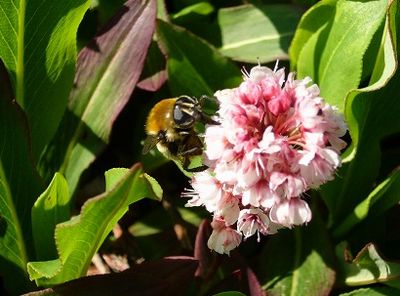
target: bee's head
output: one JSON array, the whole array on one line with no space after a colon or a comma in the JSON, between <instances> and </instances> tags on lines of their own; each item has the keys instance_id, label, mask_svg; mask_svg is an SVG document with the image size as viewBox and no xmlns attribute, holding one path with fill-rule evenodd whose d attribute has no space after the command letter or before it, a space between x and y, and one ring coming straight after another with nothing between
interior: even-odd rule
<instances>
[{"instance_id":1,"label":"bee's head","mask_svg":"<svg viewBox=\"0 0 400 296\"><path fill-rule=\"evenodd\" d=\"M207 124L219 124L216 122L203 112L202 107L201 101L203 100L203 97L200 98L201 102L196 98L183 95L178 97L175 103L173 115L175 123L178 128L187 129L192 128L196 122L201 122Z\"/></svg>"}]
</instances>

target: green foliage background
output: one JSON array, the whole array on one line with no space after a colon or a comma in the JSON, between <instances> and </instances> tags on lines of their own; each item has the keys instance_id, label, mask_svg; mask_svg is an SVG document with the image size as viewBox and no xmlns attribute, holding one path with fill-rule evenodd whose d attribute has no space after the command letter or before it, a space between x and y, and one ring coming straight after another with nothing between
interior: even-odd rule
<instances>
[{"instance_id":1,"label":"green foliage background","mask_svg":"<svg viewBox=\"0 0 400 296\"><path fill-rule=\"evenodd\" d=\"M262 295L264 291L272 295L399 295L399 255L400 144L400 80L398 68L400 15L398 0L359 1L341 0L245 1L149 0L143 1L79 0L63 1L9 0L0 2L0 234L0 294L17 295L45 287L44 294L57 295L74 292L78 295L103 294L109 284L117 295L128 295L135 286L142 291L183 291L190 295ZM145 136L143 130L146 114L158 100L183 94L212 96L216 90L236 87L242 79L241 69L262 63L273 68L278 58L280 66L297 73L298 78L309 76L320 86L322 96L344 114L349 131L345 138L349 145L343 154L343 163L335 180L309 193L313 212L312 222L306 226L284 230L273 236L244 242L230 257L216 255L205 248L209 233L208 213L202 208L185 208L180 193L188 184L188 179L174 163L169 162L154 150L150 155L141 156L141 143ZM124 255L131 269L126 272L100 277L86 278L93 255L116 254ZM215 112L215 106L205 105L206 112ZM123 235L119 237L115 231L117 223ZM174 277L174 270L186 271ZM170 259L166 256L190 256Z\"/></svg>"}]
</instances>

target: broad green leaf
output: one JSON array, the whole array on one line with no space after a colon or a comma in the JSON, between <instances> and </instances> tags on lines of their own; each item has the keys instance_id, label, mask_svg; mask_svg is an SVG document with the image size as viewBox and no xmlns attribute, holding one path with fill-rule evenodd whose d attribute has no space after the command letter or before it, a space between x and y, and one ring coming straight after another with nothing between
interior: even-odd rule
<instances>
[{"instance_id":1,"label":"broad green leaf","mask_svg":"<svg viewBox=\"0 0 400 296\"><path fill-rule=\"evenodd\" d=\"M256 63L260 62L263 63L274 61L277 59L288 59L287 51L294 34L296 27L301 15L301 10L292 5L244 5L231 8L220 9L218 13L218 21L221 31L221 40L222 45L219 49L222 54L236 60L243 62Z\"/></svg>"},{"instance_id":2,"label":"broad green leaf","mask_svg":"<svg viewBox=\"0 0 400 296\"><path fill-rule=\"evenodd\" d=\"M272 295L298 295L296 296L328 295L335 281L335 272L333 268L333 249L331 245L324 225L320 218L317 211L313 211L314 216L310 224L291 230L282 230L270 238L262 255L258 260L262 272L259 278L265 290Z\"/></svg>"},{"instance_id":3,"label":"broad green leaf","mask_svg":"<svg viewBox=\"0 0 400 296\"><path fill-rule=\"evenodd\" d=\"M106 296L113 295L120 296L143 295L191 295L188 292L194 280L194 274L198 264L194 258L181 256L177 257L164 258L159 260L149 261L133 265L131 268L119 273L96 275L84 277L71 281L46 289L29 293L24 296L55 296L63 295L86 296L92 295L101 296Z\"/></svg>"},{"instance_id":4,"label":"broad green leaf","mask_svg":"<svg viewBox=\"0 0 400 296\"><path fill-rule=\"evenodd\" d=\"M400 172L399 170L387 179L377 186L368 196L368 197L355 207L352 212L348 215L340 225L334 229L333 235L336 237L339 237L345 234L352 228L366 218L371 211L373 216L377 216L383 213L390 208L395 205L400 201Z\"/></svg>"},{"instance_id":5,"label":"broad green leaf","mask_svg":"<svg viewBox=\"0 0 400 296\"><path fill-rule=\"evenodd\" d=\"M219 89L235 87L239 85L241 76L239 69L225 58L211 45L180 27L159 20L157 23L157 35L159 39L161 47L166 53L168 57L167 64L167 68L170 88L173 95L175 96L183 94L188 94L198 96L205 94L211 96Z\"/></svg>"},{"instance_id":6,"label":"broad green leaf","mask_svg":"<svg viewBox=\"0 0 400 296\"><path fill-rule=\"evenodd\" d=\"M39 197L32 209L32 224L33 236L35 244L36 254L36 260L49 260L57 257L57 253L54 238L54 233L56 225L69 219L70 215L70 196L67 182L61 174L56 173L53 178L48 187Z\"/></svg>"},{"instance_id":7,"label":"broad green leaf","mask_svg":"<svg viewBox=\"0 0 400 296\"><path fill-rule=\"evenodd\" d=\"M133 203L145 197L151 197L155 195L142 173L140 166L136 165L131 170L125 169L125 175L123 169L115 169L108 171L106 181L115 184L113 188L100 195L90 199L83 205L80 215L74 217L67 221L56 226L55 235L56 244L59 258L51 261L33 262L28 263L28 270L31 279L41 286L47 286L57 284L83 276L86 272L93 256L97 251L101 244L117 222L124 214L128 209L129 204ZM45 263L50 262L51 271ZM111 188L110 184L106 184L106 188ZM56 270L58 270L57 274L52 273Z\"/></svg>"},{"instance_id":8,"label":"broad green leaf","mask_svg":"<svg viewBox=\"0 0 400 296\"><path fill-rule=\"evenodd\" d=\"M155 26L155 1L141 1L129 0L119 11L103 30L99 32L92 42L80 52L78 59L74 87L69 99L68 109L65 114L55 137L50 144L41 160L40 168L46 179L50 178L54 172L59 171L66 177L71 192L74 192L81 174L95 158L108 142L113 124L118 115L128 101L141 73L143 65Z\"/></svg>"},{"instance_id":9,"label":"broad green leaf","mask_svg":"<svg viewBox=\"0 0 400 296\"><path fill-rule=\"evenodd\" d=\"M32 146L33 154L37 158L56 130L66 106L68 94L72 86L76 56L76 34L78 26L90 4L89 0L54 1L48 0L35 0L31 1L21 0L13 1L0 1L0 8L0 57L3 61L11 77L14 89L14 95L17 101L22 107L26 111L32 134Z\"/></svg>"},{"instance_id":10,"label":"broad green leaf","mask_svg":"<svg viewBox=\"0 0 400 296\"><path fill-rule=\"evenodd\" d=\"M396 289L388 287L370 287L372 288L368 288L358 289L351 292L345 293L340 294L340 296L383 296L396 295L400 293L400 291Z\"/></svg>"},{"instance_id":11,"label":"broad green leaf","mask_svg":"<svg viewBox=\"0 0 400 296\"><path fill-rule=\"evenodd\" d=\"M351 1L341 0L337 1L327 0L315 5L304 17L300 23L299 30L294 39L291 51L292 63L297 63L291 66L298 71L299 77L310 76L318 84L321 90L321 95L331 104L337 106L342 112L344 108L344 99L349 91L358 87L362 76L363 58L375 33L383 26L387 7L387 0L373 1Z\"/></svg>"},{"instance_id":12,"label":"broad green leaf","mask_svg":"<svg viewBox=\"0 0 400 296\"><path fill-rule=\"evenodd\" d=\"M375 82L363 89L351 91L346 98L345 114L352 139L352 145L346 152L343 166L337 173L340 177L324 186L322 191L324 199L327 204L333 219L331 222L341 222L345 215L349 214L354 207L367 197L373 188L378 173L380 162L380 142L383 138L400 131L400 123L398 115L400 111L398 86L400 82L400 75L398 70L396 73L397 59L394 49L398 43L398 37L399 19L395 17L397 7L394 0L388 11L381 48L376 61L373 75ZM377 71L381 75L375 74Z\"/></svg>"},{"instance_id":13,"label":"broad green leaf","mask_svg":"<svg viewBox=\"0 0 400 296\"><path fill-rule=\"evenodd\" d=\"M305 13L304 13L296 30L291 45L290 43L289 54L292 70L296 70L307 69L307 65L301 66L297 66L298 60L303 60L298 57L303 50L310 38L312 38L315 34L319 34L318 32L328 26L329 21L332 17L337 0L323 0L325 1L320 1L311 8ZM309 56L305 55L305 58L313 59L314 55ZM314 77L314 75L308 74L303 75L299 74L301 77L307 75ZM308 70L311 71L313 67L309 67ZM315 43L313 47L315 49Z\"/></svg>"},{"instance_id":14,"label":"broad green leaf","mask_svg":"<svg viewBox=\"0 0 400 296\"><path fill-rule=\"evenodd\" d=\"M0 272L3 278L4 285L11 294L19 294L25 291L30 284L26 272L26 264L30 258L34 258L34 248L29 247L33 245L31 227L31 208L42 190L40 179L34 167L30 152L29 134L25 114L15 101L11 101L11 86L7 87L7 76L4 69L0 66L0 180Z\"/></svg>"},{"instance_id":15,"label":"broad green leaf","mask_svg":"<svg viewBox=\"0 0 400 296\"><path fill-rule=\"evenodd\" d=\"M360 251L352 262L345 262L343 255L345 244L340 244L337 249L338 257L340 259L340 266L342 269L342 276L346 285L351 286L360 286L375 283L384 283L389 285L392 283L398 282L400 278L400 264L398 263L387 261L383 259L373 244L368 244Z\"/></svg>"}]
</instances>

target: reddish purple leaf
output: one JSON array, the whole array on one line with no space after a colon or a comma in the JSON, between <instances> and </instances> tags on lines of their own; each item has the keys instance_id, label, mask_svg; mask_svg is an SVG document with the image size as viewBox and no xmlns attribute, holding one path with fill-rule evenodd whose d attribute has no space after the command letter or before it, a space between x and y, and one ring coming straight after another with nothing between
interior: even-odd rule
<instances>
[{"instance_id":1,"label":"reddish purple leaf","mask_svg":"<svg viewBox=\"0 0 400 296\"><path fill-rule=\"evenodd\" d=\"M112 127L115 120L128 101L142 71L146 55L155 29L156 1L150 0L128 0L112 19L80 53L78 58L77 71L74 82L74 87L71 93L68 108L58 130L56 137L49 146L44 157L41 161L40 166L43 174L47 179L51 177L55 171L62 171L68 181L71 191L74 190L81 174L108 142Z\"/></svg>"},{"instance_id":2,"label":"reddish purple leaf","mask_svg":"<svg viewBox=\"0 0 400 296\"><path fill-rule=\"evenodd\" d=\"M162 70L158 72L149 77L146 78L140 81L137 85L140 88L147 91L154 92L158 90L165 82L167 79L167 74L166 70Z\"/></svg>"},{"instance_id":3,"label":"reddish purple leaf","mask_svg":"<svg viewBox=\"0 0 400 296\"><path fill-rule=\"evenodd\" d=\"M259 282L255 274L251 268L247 266L246 270L248 285L249 286L250 296L265 296L266 294Z\"/></svg>"},{"instance_id":4,"label":"reddish purple leaf","mask_svg":"<svg viewBox=\"0 0 400 296\"><path fill-rule=\"evenodd\" d=\"M147 262L132 267L132 268L120 273L93 276L85 277L62 284L46 290L25 294L30 296L47 295L73 295L78 296L95 295L99 296L112 295L139 295L143 296L164 295L185 295L190 284L193 280L195 271L197 267L197 260L191 257L170 257L155 261Z\"/></svg>"},{"instance_id":5,"label":"reddish purple leaf","mask_svg":"<svg viewBox=\"0 0 400 296\"><path fill-rule=\"evenodd\" d=\"M215 260L215 254L211 252L207 245L207 242L212 231L210 223L208 220L203 220L199 227L196 237L195 243L194 256L199 261L199 265L196 271L196 276L205 278L209 274L211 265Z\"/></svg>"}]
</instances>

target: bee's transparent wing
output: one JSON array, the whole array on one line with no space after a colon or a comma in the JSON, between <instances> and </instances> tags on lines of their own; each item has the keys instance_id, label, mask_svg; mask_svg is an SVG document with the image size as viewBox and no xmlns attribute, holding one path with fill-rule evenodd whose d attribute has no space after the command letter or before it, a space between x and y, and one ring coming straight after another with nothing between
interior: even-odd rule
<instances>
[{"instance_id":1,"label":"bee's transparent wing","mask_svg":"<svg viewBox=\"0 0 400 296\"><path fill-rule=\"evenodd\" d=\"M154 149L159 141L158 137L150 135L149 136L148 135L144 141L144 143L142 151L143 154L147 154L150 150Z\"/></svg>"}]
</instances>

